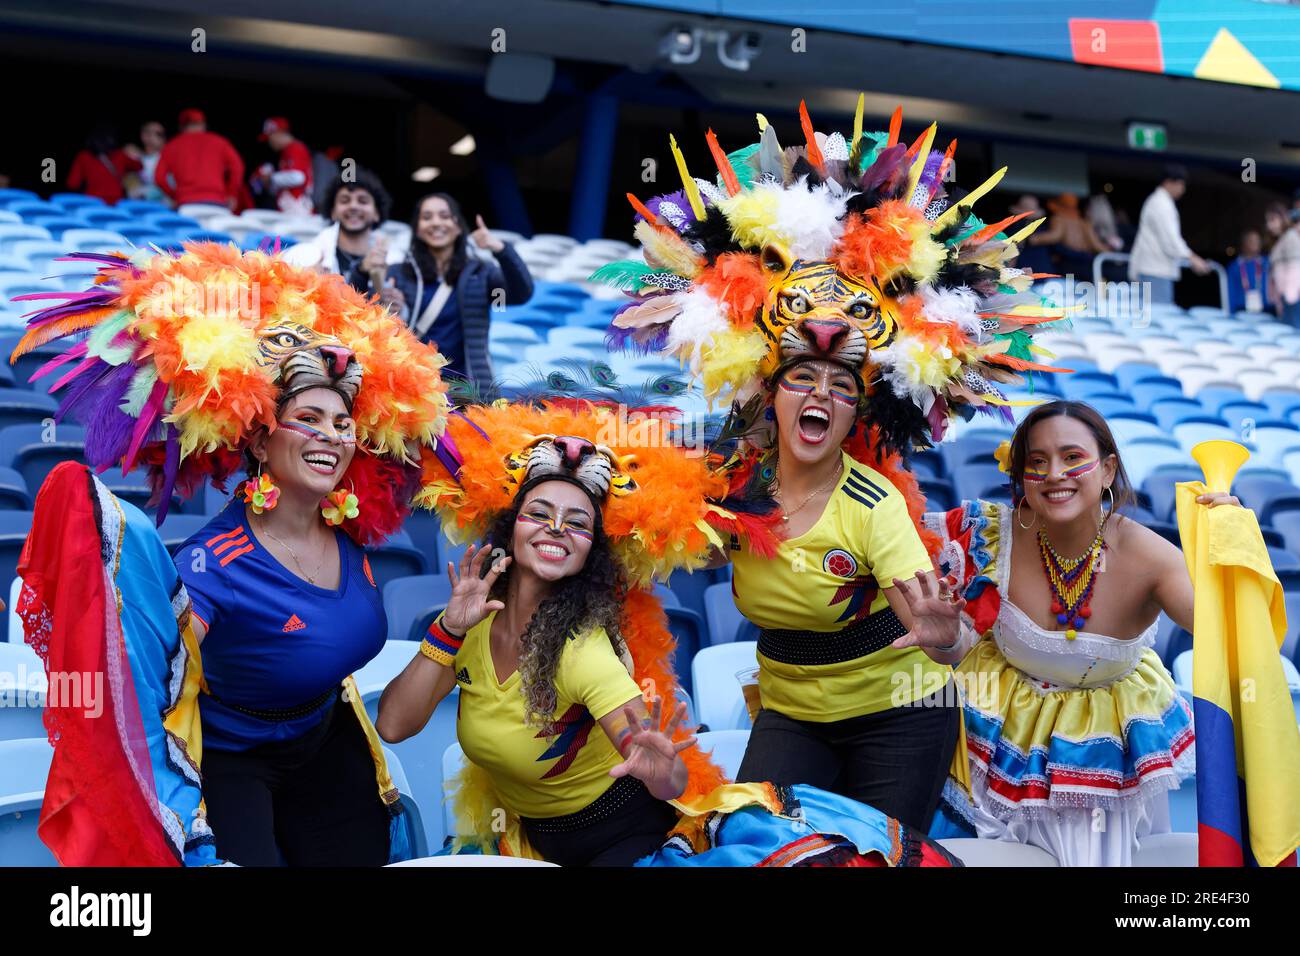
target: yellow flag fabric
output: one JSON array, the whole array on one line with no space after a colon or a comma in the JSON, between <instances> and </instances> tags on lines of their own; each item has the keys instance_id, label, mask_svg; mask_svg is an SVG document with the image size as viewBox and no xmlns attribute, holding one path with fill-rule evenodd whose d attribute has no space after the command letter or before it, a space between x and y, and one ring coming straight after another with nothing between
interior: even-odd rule
<instances>
[{"instance_id":1,"label":"yellow flag fabric","mask_svg":"<svg viewBox=\"0 0 1300 956\"><path fill-rule=\"evenodd\" d=\"M1196 497L1208 491L1203 482L1181 482L1176 485L1176 507L1183 550L1195 593L1194 627L1193 706L1197 744L1197 783L1200 865L1293 864L1300 841L1300 734L1278 651L1287 630L1283 590L1275 574L1255 514L1245 508L1197 505Z\"/></svg>"}]
</instances>

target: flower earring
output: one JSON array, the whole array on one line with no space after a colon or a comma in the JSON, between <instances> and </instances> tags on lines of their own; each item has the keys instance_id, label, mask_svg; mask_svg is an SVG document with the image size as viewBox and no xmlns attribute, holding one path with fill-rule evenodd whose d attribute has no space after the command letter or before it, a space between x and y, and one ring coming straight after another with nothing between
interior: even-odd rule
<instances>
[{"instance_id":1,"label":"flower earring","mask_svg":"<svg viewBox=\"0 0 1300 956\"><path fill-rule=\"evenodd\" d=\"M274 509L278 502L279 489L274 483L269 473L263 475L261 462L259 462L257 476L246 481L243 486L244 501L250 506L254 514L261 515L264 511Z\"/></svg>"},{"instance_id":2,"label":"flower earring","mask_svg":"<svg viewBox=\"0 0 1300 956\"><path fill-rule=\"evenodd\" d=\"M345 489L338 489L326 496L322 501L322 514L327 524L333 526L341 525L345 520L358 518L359 512L359 500L353 492Z\"/></svg>"}]
</instances>

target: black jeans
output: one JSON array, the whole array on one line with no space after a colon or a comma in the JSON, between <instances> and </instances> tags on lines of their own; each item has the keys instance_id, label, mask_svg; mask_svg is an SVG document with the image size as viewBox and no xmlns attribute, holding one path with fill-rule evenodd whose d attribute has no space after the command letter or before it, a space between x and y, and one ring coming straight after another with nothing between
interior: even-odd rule
<instances>
[{"instance_id":1,"label":"black jeans","mask_svg":"<svg viewBox=\"0 0 1300 956\"><path fill-rule=\"evenodd\" d=\"M755 722L736 782L767 782L784 785L803 784L834 792L869 805L926 834L938 804L959 735L960 707L951 683L944 689L911 705L827 723L796 720L769 709L761 710Z\"/></svg>"},{"instance_id":2,"label":"black jeans","mask_svg":"<svg viewBox=\"0 0 1300 956\"><path fill-rule=\"evenodd\" d=\"M531 844L547 861L563 866L630 866L643 857L659 849L678 820L676 812L669 804L653 797L641 782L631 777L618 778L592 805L574 813L554 818L521 818Z\"/></svg>"},{"instance_id":3,"label":"black jeans","mask_svg":"<svg viewBox=\"0 0 1300 956\"><path fill-rule=\"evenodd\" d=\"M204 799L219 858L245 866L382 866L388 862L390 814L379 797L374 765L364 733L349 704L339 699L318 726L293 740L261 745L244 751L205 750L202 765Z\"/></svg>"}]
</instances>

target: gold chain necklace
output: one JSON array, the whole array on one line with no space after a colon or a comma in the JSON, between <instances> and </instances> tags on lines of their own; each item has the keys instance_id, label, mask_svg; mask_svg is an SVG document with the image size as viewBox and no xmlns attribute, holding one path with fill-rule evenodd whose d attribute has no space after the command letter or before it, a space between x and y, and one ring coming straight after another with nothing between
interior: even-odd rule
<instances>
[{"instance_id":1,"label":"gold chain necklace","mask_svg":"<svg viewBox=\"0 0 1300 956\"><path fill-rule=\"evenodd\" d=\"M259 522L264 532L275 541L288 551L300 573L307 581L315 586L318 586L315 576L306 572L297 555L295 550L266 527L265 522ZM317 565L315 569L315 573L319 573L324 563L325 558L323 556L321 560Z\"/></svg>"},{"instance_id":2,"label":"gold chain necklace","mask_svg":"<svg viewBox=\"0 0 1300 956\"><path fill-rule=\"evenodd\" d=\"M838 467L830 480L819 487L812 492L793 510L785 510L783 502L783 521L788 522L792 516L796 514L800 511L815 497L823 491L832 486L838 481L841 475L843 467L842 458ZM780 495L779 487L778 489L778 495Z\"/></svg>"}]
</instances>

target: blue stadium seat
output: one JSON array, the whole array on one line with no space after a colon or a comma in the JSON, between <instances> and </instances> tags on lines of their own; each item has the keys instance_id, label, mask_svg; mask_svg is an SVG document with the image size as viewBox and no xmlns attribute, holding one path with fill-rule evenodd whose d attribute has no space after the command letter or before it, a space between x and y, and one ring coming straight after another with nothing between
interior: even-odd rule
<instances>
[{"instance_id":1,"label":"blue stadium seat","mask_svg":"<svg viewBox=\"0 0 1300 956\"><path fill-rule=\"evenodd\" d=\"M413 796L419 807L429 847L442 847L445 832L443 809L443 755L448 746L456 741L455 725L459 701L459 691L454 689L439 705L421 732L399 743L387 745L400 759ZM386 685L407 666L419 650L410 641L387 642L379 655L353 675L371 721L377 720L379 700Z\"/></svg>"},{"instance_id":2,"label":"blue stadium seat","mask_svg":"<svg viewBox=\"0 0 1300 956\"><path fill-rule=\"evenodd\" d=\"M36 193L29 190L13 188L4 188L0 190L0 208L7 208L11 205L21 203L39 201L39 197Z\"/></svg>"},{"instance_id":3,"label":"blue stadium seat","mask_svg":"<svg viewBox=\"0 0 1300 956\"><path fill-rule=\"evenodd\" d=\"M1123 444L1140 440L1153 439L1172 441L1155 421L1153 416L1145 412L1126 412L1111 416L1108 420L1108 424L1114 436L1119 443Z\"/></svg>"},{"instance_id":4,"label":"blue stadium seat","mask_svg":"<svg viewBox=\"0 0 1300 956\"><path fill-rule=\"evenodd\" d=\"M1248 420L1252 422L1252 427L1257 426L1266 422L1277 423L1281 421L1274 418L1267 406L1262 403L1249 401L1242 396L1238 396L1237 400L1225 402L1213 411L1226 422L1229 427L1236 431L1240 432L1244 423ZM1202 397L1198 394L1198 400Z\"/></svg>"},{"instance_id":5,"label":"blue stadium seat","mask_svg":"<svg viewBox=\"0 0 1300 956\"><path fill-rule=\"evenodd\" d=\"M383 602L388 621L388 640L420 641L429 625L448 602L451 590L450 581L445 575L426 574L395 578L383 586Z\"/></svg>"},{"instance_id":6,"label":"blue stadium seat","mask_svg":"<svg viewBox=\"0 0 1300 956\"><path fill-rule=\"evenodd\" d=\"M52 291L49 285L41 282L39 278L29 273L0 273L0 301L12 303L14 307L24 312L36 310L50 304L39 302L17 302L18 297Z\"/></svg>"},{"instance_id":7,"label":"blue stadium seat","mask_svg":"<svg viewBox=\"0 0 1300 956\"><path fill-rule=\"evenodd\" d=\"M47 429L45 425L19 424L0 429L0 466L12 467L22 475L29 489L35 493L56 464L63 461L80 461L84 459L83 430L79 425L59 424Z\"/></svg>"},{"instance_id":8,"label":"blue stadium seat","mask_svg":"<svg viewBox=\"0 0 1300 956\"><path fill-rule=\"evenodd\" d=\"M1272 417L1290 420L1293 412L1300 409L1300 392L1286 391L1266 391L1257 399L1269 408L1272 413Z\"/></svg>"},{"instance_id":9,"label":"blue stadium seat","mask_svg":"<svg viewBox=\"0 0 1300 956\"><path fill-rule=\"evenodd\" d=\"M926 500L926 511L946 511L956 506L959 500L953 490L951 483L944 479L930 479L920 478L918 482L920 489Z\"/></svg>"},{"instance_id":10,"label":"blue stadium seat","mask_svg":"<svg viewBox=\"0 0 1300 956\"><path fill-rule=\"evenodd\" d=\"M708 642L710 646L731 642L735 639L738 629L744 620L743 616L735 604L731 583L724 582L711 585L704 590L705 615L708 626Z\"/></svg>"},{"instance_id":11,"label":"blue stadium seat","mask_svg":"<svg viewBox=\"0 0 1300 956\"><path fill-rule=\"evenodd\" d=\"M79 193L63 192L52 194L49 199L50 203L63 209L80 211L93 208L108 208L102 199L96 196Z\"/></svg>"},{"instance_id":12,"label":"blue stadium seat","mask_svg":"<svg viewBox=\"0 0 1300 956\"><path fill-rule=\"evenodd\" d=\"M1285 453L1300 448L1300 429L1288 422L1268 421L1257 424L1248 431L1236 430L1243 441L1255 447L1255 460L1264 467L1281 466Z\"/></svg>"},{"instance_id":13,"label":"blue stadium seat","mask_svg":"<svg viewBox=\"0 0 1300 956\"><path fill-rule=\"evenodd\" d=\"M100 228L116 229L119 224L135 223L139 222L131 213L112 207L88 209L81 211L81 219L90 226Z\"/></svg>"},{"instance_id":14,"label":"blue stadium seat","mask_svg":"<svg viewBox=\"0 0 1300 956\"><path fill-rule=\"evenodd\" d=\"M118 498L127 501L143 510L154 511L149 503L152 491L145 473L142 469L138 469L127 475L122 475L119 467L98 475L101 481ZM181 513L178 507L179 499L173 496L169 508L169 514Z\"/></svg>"},{"instance_id":15,"label":"blue stadium seat","mask_svg":"<svg viewBox=\"0 0 1300 956\"><path fill-rule=\"evenodd\" d=\"M927 452L914 455L906 460L910 469L919 480L940 479L946 473L942 460L938 455L932 452Z\"/></svg>"},{"instance_id":16,"label":"blue stadium seat","mask_svg":"<svg viewBox=\"0 0 1300 956\"><path fill-rule=\"evenodd\" d=\"M1155 417L1158 424L1167 432L1182 421L1216 421L1221 425L1223 421L1211 415L1194 399L1169 397L1154 400L1149 407L1149 411Z\"/></svg>"},{"instance_id":17,"label":"blue stadium seat","mask_svg":"<svg viewBox=\"0 0 1300 956\"><path fill-rule=\"evenodd\" d=\"M165 546L174 557L182 544L192 536L200 531L210 520L207 516L175 513L169 513L158 530Z\"/></svg>"},{"instance_id":18,"label":"blue stadium seat","mask_svg":"<svg viewBox=\"0 0 1300 956\"><path fill-rule=\"evenodd\" d=\"M1128 391L1132 396L1135 404L1140 408L1149 409L1154 402L1164 398L1181 398L1183 394L1181 383L1176 379L1161 376L1147 378L1128 387Z\"/></svg>"},{"instance_id":19,"label":"blue stadium seat","mask_svg":"<svg viewBox=\"0 0 1300 956\"><path fill-rule=\"evenodd\" d=\"M25 258L15 256L7 254L8 255L0 255L0 273L27 273L31 271L30 265Z\"/></svg>"},{"instance_id":20,"label":"blue stadium seat","mask_svg":"<svg viewBox=\"0 0 1300 956\"><path fill-rule=\"evenodd\" d=\"M1224 440L1235 441L1246 444L1238 434L1217 419L1206 416L1199 418L1192 418L1175 424L1172 429L1174 437L1184 449L1190 452L1195 445L1207 440Z\"/></svg>"},{"instance_id":21,"label":"blue stadium seat","mask_svg":"<svg viewBox=\"0 0 1300 956\"><path fill-rule=\"evenodd\" d=\"M1300 499L1297 499L1297 509L1276 512L1272 515L1271 522L1273 529L1282 535L1285 547L1293 553L1300 554ZM1300 619L1296 619L1295 623L1300 626ZM1293 620L1288 612L1288 622Z\"/></svg>"},{"instance_id":22,"label":"blue stadium seat","mask_svg":"<svg viewBox=\"0 0 1300 956\"><path fill-rule=\"evenodd\" d=\"M672 607L681 608L681 602L675 593L666 585L662 583L658 583L653 586L652 592L654 597L659 600L662 606L666 608Z\"/></svg>"},{"instance_id":23,"label":"blue stadium seat","mask_svg":"<svg viewBox=\"0 0 1300 956\"><path fill-rule=\"evenodd\" d=\"M1300 573L1300 557L1282 548L1269 546L1268 551L1274 570L1278 574L1293 574Z\"/></svg>"},{"instance_id":24,"label":"blue stadium seat","mask_svg":"<svg viewBox=\"0 0 1300 956\"><path fill-rule=\"evenodd\" d=\"M984 496L987 491L999 488L1009 481L1009 477L1001 471L995 462L991 461L987 464L969 464L963 465L952 471L952 486L957 500L974 500Z\"/></svg>"},{"instance_id":25,"label":"blue stadium seat","mask_svg":"<svg viewBox=\"0 0 1300 956\"><path fill-rule=\"evenodd\" d=\"M1223 406L1247 401L1246 397L1240 388L1231 388L1223 386L1209 386L1198 391L1195 397L1204 409L1212 414L1222 414Z\"/></svg>"},{"instance_id":26,"label":"blue stadium seat","mask_svg":"<svg viewBox=\"0 0 1300 956\"><path fill-rule=\"evenodd\" d=\"M1190 457L1186 451L1171 441L1158 442L1148 439L1142 439L1135 442L1121 444L1120 449L1126 472L1134 487L1143 488L1149 476L1158 471L1171 467L1180 469L1188 465ZM1162 516L1156 511L1157 517L1163 520Z\"/></svg>"},{"instance_id":27,"label":"blue stadium seat","mask_svg":"<svg viewBox=\"0 0 1300 956\"><path fill-rule=\"evenodd\" d=\"M170 214L171 210L164 204L153 200L123 199L116 204L115 208L120 211L140 218L161 214Z\"/></svg>"},{"instance_id":28,"label":"blue stadium seat","mask_svg":"<svg viewBox=\"0 0 1300 956\"><path fill-rule=\"evenodd\" d=\"M44 663L35 651L23 641L19 627L12 642L0 643L0 692L7 698L6 706L0 708L0 742L28 738L45 738L46 734L43 717L48 682ZM0 764L0 793L5 789L6 768Z\"/></svg>"},{"instance_id":29,"label":"blue stadium seat","mask_svg":"<svg viewBox=\"0 0 1300 956\"><path fill-rule=\"evenodd\" d=\"M130 223L124 223L117 227L118 232L137 247L145 247L151 245L161 245L173 242L177 239L175 233L159 230L149 225Z\"/></svg>"},{"instance_id":30,"label":"blue stadium seat","mask_svg":"<svg viewBox=\"0 0 1300 956\"><path fill-rule=\"evenodd\" d=\"M92 252L101 253L119 251L129 248L129 242L118 232L102 228L80 228L69 230L62 235L62 242L69 251Z\"/></svg>"},{"instance_id":31,"label":"blue stadium seat","mask_svg":"<svg viewBox=\"0 0 1300 956\"><path fill-rule=\"evenodd\" d=\"M693 693L690 665L696 653L707 644L707 630L702 615L684 607L670 607L664 607L669 630L676 642L676 649L674 655L674 668L684 689L689 693Z\"/></svg>"},{"instance_id":32,"label":"blue stadium seat","mask_svg":"<svg viewBox=\"0 0 1300 956\"><path fill-rule=\"evenodd\" d=\"M431 573L445 576L445 563L440 556L447 541L442 535L440 521L436 514L424 509L417 509L410 514L403 523L402 528L409 535L412 545L425 555Z\"/></svg>"},{"instance_id":33,"label":"blue stadium seat","mask_svg":"<svg viewBox=\"0 0 1300 956\"><path fill-rule=\"evenodd\" d=\"M1084 401L1105 418L1128 411L1133 411L1139 409L1132 398L1127 395L1096 395L1087 397Z\"/></svg>"},{"instance_id":34,"label":"blue stadium seat","mask_svg":"<svg viewBox=\"0 0 1300 956\"><path fill-rule=\"evenodd\" d=\"M177 230L177 234L186 242L209 242L238 245L237 240L232 236L224 232L198 229L193 231Z\"/></svg>"},{"instance_id":35,"label":"blue stadium seat","mask_svg":"<svg viewBox=\"0 0 1300 956\"><path fill-rule=\"evenodd\" d=\"M242 251L273 251L278 241L281 252L297 244L298 240L291 236L262 232L255 232L245 235L237 244Z\"/></svg>"},{"instance_id":36,"label":"blue stadium seat","mask_svg":"<svg viewBox=\"0 0 1300 956\"><path fill-rule=\"evenodd\" d=\"M941 443L937 448L943 457L947 474L952 475L961 467L968 464L985 464L996 461L992 455L1006 437L1001 435L988 435L973 434L959 437L954 441Z\"/></svg>"},{"instance_id":37,"label":"blue stadium seat","mask_svg":"<svg viewBox=\"0 0 1300 956\"><path fill-rule=\"evenodd\" d=\"M59 206L40 200L33 201L15 202L10 204L5 208L21 217L26 221L35 216L53 214L57 214L62 211Z\"/></svg>"},{"instance_id":38,"label":"blue stadium seat","mask_svg":"<svg viewBox=\"0 0 1300 956\"><path fill-rule=\"evenodd\" d=\"M735 780L745 753L751 731L744 729L731 729L729 730L712 730L698 734L698 746L702 751L711 755L715 763L726 775L731 780Z\"/></svg>"},{"instance_id":39,"label":"blue stadium seat","mask_svg":"<svg viewBox=\"0 0 1300 956\"><path fill-rule=\"evenodd\" d=\"M35 216L26 221L34 225L40 226L48 230L55 241L62 241L62 238L68 231L85 228L87 224L84 220L65 215L52 215L48 216Z\"/></svg>"},{"instance_id":40,"label":"blue stadium seat","mask_svg":"<svg viewBox=\"0 0 1300 956\"><path fill-rule=\"evenodd\" d=\"M726 575L730 568L716 570L702 569L691 572L680 570L674 572L669 576L668 586L677 597L682 607L695 613L702 622L706 619L705 592L710 585L723 580L731 580Z\"/></svg>"},{"instance_id":41,"label":"blue stadium seat","mask_svg":"<svg viewBox=\"0 0 1300 956\"><path fill-rule=\"evenodd\" d=\"M26 388L0 388L0 428L20 424L39 424L45 420L53 418L58 409L58 402L49 395Z\"/></svg>"},{"instance_id":42,"label":"blue stadium seat","mask_svg":"<svg viewBox=\"0 0 1300 956\"><path fill-rule=\"evenodd\" d=\"M696 708L696 716L703 728L710 731L744 729L751 726L741 687L736 675L739 671L757 668L756 642L744 641L705 647L695 657L691 665L694 689L693 696Z\"/></svg>"},{"instance_id":43,"label":"blue stadium seat","mask_svg":"<svg viewBox=\"0 0 1300 956\"><path fill-rule=\"evenodd\" d=\"M402 808L401 826L404 832L408 852L395 861L418 859L428 856L429 850L426 830L418 804L413 795L401 761L395 752L388 747L382 747L387 767L394 786L400 792L399 803Z\"/></svg>"},{"instance_id":44,"label":"blue stadium seat","mask_svg":"<svg viewBox=\"0 0 1300 956\"><path fill-rule=\"evenodd\" d=\"M1063 396L1068 399L1086 401L1089 396L1114 394L1120 392L1119 383L1114 375L1098 371L1077 371L1073 374L1061 376L1058 382Z\"/></svg>"},{"instance_id":45,"label":"blue stadium seat","mask_svg":"<svg viewBox=\"0 0 1300 956\"><path fill-rule=\"evenodd\" d=\"M1158 365L1145 362L1125 362L1114 368L1112 373L1119 385L1119 391L1134 395L1134 385L1151 380L1159 380L1165 378Z\"/></svg>"},{"instance_id":46,"label":"blue stadium seat","mask_svg":"<svg viewBox=\"0 0 1300 956\"><path fill-rule=\"evenodd\" d=\"M1258 477L1244 475L1236 477L1232 490L1244 506L1254 511L1262 524L1268 523L1274 513L1276 503L1288 499L1300 506L1300 490L1289 480L1267 477Z\"/></svg>"},{"instance_id":47,"label":"blue stadium seat","mask_svg":"<svg viewBox=\"0 0 1300 956\"><path fill-rule=\"evenodd\" d=\"M0 858L8 866L37 867L52 867L57 865L53 856L37 836L37 828L53 751L45 737L0 741L0 825Z\"/></svg>"},{"instance_id":48,"label":"blue stadium seat","mask_svg":"<svg viewBox=\"0 0 1300 956\"><path fill-rule=\"evenodd\" d=\"M403 577L417 575L428 575L430 568L424 554L415 547L408 534L399 529L385 544L367 550L369 562L377 586L381 589L390 581Z\"/></svg>"},{"instance_id":49,"label":"blue stadium seat","mask_svg":"<svg viewBox=\"0 0 1300 956\"><path fill-rule=\"evenodd\" d=\"M1175 483L1182 481L1196 481L1203 480L1203 475L1199 467L1191 464L1164 465L1139 483L1142 490L1148 497L1151 502L1151 511L1158 522L1167 522L1172 520L1175 502Z\"/></svg>"},{"instance_id":50,"label":"blue stadium seat","mask_svg":"<svg viewBox=\"0 0 1300 956\"><path fill-rule=\"evenodd\" d=\"M0 510L11 510L30 511L33 506L32 497L21 474L9 467L0 467Z\"/></svg>"}]
</instances>

